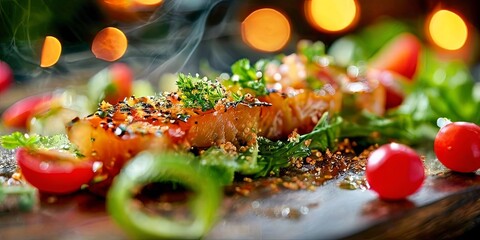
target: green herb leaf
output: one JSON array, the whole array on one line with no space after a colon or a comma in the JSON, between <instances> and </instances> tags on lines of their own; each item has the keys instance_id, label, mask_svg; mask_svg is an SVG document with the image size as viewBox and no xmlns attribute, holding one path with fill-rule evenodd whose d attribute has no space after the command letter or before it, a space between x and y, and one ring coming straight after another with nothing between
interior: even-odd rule
<instances>
[{"instance_id":1,"label":"green herb leaf","mask_svg":"<svg viewBox=\"0 0 480 240\"><path fill-rule=\"evenodd\" d=\"M20 147L34 148L40 141L40 136L36 135L28 136L30 135L19 132L15 132L9 135L5 135L0 137L0 143L4 148L9 149L14 149Z\"/></svg>"},{"instance_id":2,"label":"green herb leaf","mask_svg":"<svg viewBox=\"0 0 480 240\"><path fill-rule=\"evenodd\" d=\"M210 80L206 78L201 78L197 76L185 75L180 73L177 80L177 85L180 91L181 95L182 101L185 107L190 108L199 108L205 111L213 108L220 99L226 98L226 91L223 85L216 80Z\"/></svg>"},{"instance_id":3,"label":"green herb leaf","mask_svg":"<svg viewBox=\"0 0 480 240\"><path fill-rule=\"evenodd\" d=\"M233 75L230 81L230 84L238 84L241 88L253 90L254 96L262 96L268 94L266 86L266 81L263 73L268 62L267 60L258 60L253 67L248 59L241 59L236 62L231 66L231 70Z\"/></svg>"},{"instance_id":4,"label":"green herb leaf","mask_svg":"<svg viewBox=\"0 0 480 240\"><path fill-rule=\"evenodd\" d=\"M308 62L316 62L318 57L325 56L325 47L324 43L319 41L315 42L304 41L299 44L299 52L307 58Z\"/></svg>"},{"instance_id":5,"label":"green herb leaf","mask_svg":"<svg viewBox=\"0 0 480 240\"><path fill-rule=\"evenodd\" d=\"M297 138L288 142L280 141L271 141L265 138L258 138L258 152L254 152L254 158L256 154L256 160L251 162L258 164L258 168L249 168L257 170L257 172L244 172L244 174L252 174L256 177L266 176L272 172L278 172L280 168L288 166L291 158L302 158L310 155L313 148L322 151L329 149L333 150L336 146L335 142L339 136L342 119L341 117L337 116L330 119L327 112L325 113L311 132L307 134L301 135Z\"/></svg>"},{"instance_id":6,"label":"green herb leaf","mask_svg":"<svg viewBox=\"0 0 480 240\"><path fill-rule=\"evenodd\" d=\"M426 138L431 138L435 133L435 129L419 122L414 121L411 115L397 113L394 115L383 117L365 111L356 115L354 119L344 119L341 129L341 137L356 138L362 139L368 143L376 143L380 144L393 141L401 142L407 144L415 144Z\"/></svg>"},{"instance_id":7,"label":"green herb leaf","mask_svg":"<svg viewBox=\"0 0 480 240\"><path fill-rule=\"evenodd\" d=\"M33 149L50 149L65 150L70 151L78 157L83 157L83 155L78 151L77 147L70 142L66 134L61 134L50 136L30 135L23 133L19 132L15 132L9 135L0 136L0 145L7 149L13 149L17 148L22 147Z\"/></svg>"}]
</instances>

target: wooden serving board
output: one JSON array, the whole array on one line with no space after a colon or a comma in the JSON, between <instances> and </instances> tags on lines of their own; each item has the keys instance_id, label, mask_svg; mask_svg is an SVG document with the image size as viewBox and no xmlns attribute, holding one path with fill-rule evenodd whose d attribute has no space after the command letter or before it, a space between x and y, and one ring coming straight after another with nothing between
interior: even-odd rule
<instances>
[{"instance_id":1,"label":"wooden serving board","mask_svg":"<svg viewBox=\"0 0 480 240\"><path fill-rule=\"evenodd\" d=\"M433 239L459 236L479 223L480 213L480 174L465 174L443 173L433 176L429 176L421 190L407 200L392 202L380 201L374 193L368 190L346 190L338 186L343 177L329 181L315 190L285 190L265 196L246 197L237 194L225 197L221 212L221 218L205 239L332 239L345 238L349 239L402 238L426 238ZM0 213L0 239L6 239L128 239L128 237L110 218L106 212L104 199L86 192L61 197L42 195L38 209L29 213Z\"/></svg>"}]
</instances>

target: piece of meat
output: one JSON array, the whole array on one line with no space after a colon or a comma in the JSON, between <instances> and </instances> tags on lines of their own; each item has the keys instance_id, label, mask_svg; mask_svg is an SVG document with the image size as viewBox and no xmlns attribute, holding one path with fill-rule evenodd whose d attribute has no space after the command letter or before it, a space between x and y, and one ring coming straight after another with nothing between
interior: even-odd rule
<instances>
[{"instance_id":1,"label":"piece of meat","mask_svg":"<svg viewBox=\"0 0 480 240\"><path fill-rule=\"evenodd\" d=\"M321 91L315 92L305 90L293 90L288 93L271 93L267 96L262 97L260 102L253 98L240 103L218 103L214 109L206 111L195 109L184 109L175 93L152 97L130 98L115 105L103 102L95 114L83 119L76 119L70 123L67 129L69 139L78 147L81 153L102 163L102 167L97 171L97 175L107 178L111 178L117 174L126 162L140 152L147 149L154 149L159 151L169 149L188 151L193 148L206 148L216 145L230 143L236 146L248 146L254 144L257 136L264 136L271 139L286 139L290 133L296 129L302 133L310 132L324 112L336 112L340 109L341 93L336 91Z\"/></svg>"}]
</instances>

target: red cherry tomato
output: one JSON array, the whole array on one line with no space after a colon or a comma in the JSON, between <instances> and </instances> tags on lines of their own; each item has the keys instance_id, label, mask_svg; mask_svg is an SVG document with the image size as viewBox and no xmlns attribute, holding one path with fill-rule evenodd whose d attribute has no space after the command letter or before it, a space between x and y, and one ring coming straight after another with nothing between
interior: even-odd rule
<instances>
[{"instance_id":1,"label":"red cherry tomato","mask_svg":"<svg viewBox=\"0 0 480 240\"><path fill-rule=\"evenodd\" d=\"M54 150L35 150L35 151L24 148L19 148L16 154L18 164L24 177L28 182L41 191L60 194L72 193L80 189L82 185L90 182L94 175L93 166L93 162L88 160L84 161L80 160L69 154Z\"/></svg>"},{"instance_id":2,"label":"red cherry tomato","mask_svg":"<svg viewBox=\"0 0 480 240\"><path fill-rule=\"evenodd\" d=\"M434 151L439 161L446 167L457 172L473 172L480 168L480 127L474 123L462 122L452 122L442 127L436 136L434 143Z\"/></svg>"},{"instance_id":3,"label":"red cherry tomato","mask_svg":"<svg viewBox=\"0 0 480 240\"><path fill-rule=\"evenodd\" d=\"M382 146L376 150L372 152L367 161L366 172L366 178L372 190L376 192L380 198L391 200L403 199L416 192L421 186L425 178L425 175L423 163L419 155L412 149L404 145L395 143L391 143Z\"/></svg>"},{"instance_id":4,"label":"red cherry tomato","mask_svg":"<svg viewBox=\"0 0 480 240\"><path fill-rule=\"evenodd\" d=\"M115 63L110 66L110 70L111 82L109 87L105 91L105 101L112 103L116 103L123 100L124 98L132 95L133 76L133 72L130 67L126 64L122 63Z\"/></svg>"},{"instance_id":5,"label":"red cherry tomato","mask_svg":"<svg viewBox=\"0 0 480 240\"><path fill-rule=\"evenodd\" d=\"M6 63L2 61L0 61L0 93L7 89L10 86L13 81L13 72L9 65Z\"/></svg>"},{"instance_id":6,"label":"red cherry tomato","mask_svg":"<svg viewBox=\"0 0 480 240\"><path fill-rule=\"evenodd\" d=\"M43 111L49 108L51 104L49 104L52 99L52 94L42 94L28 97L20 100L5 110L5 111L2 115L2 120L5 127L16 128L26 128L28 120L36 113Z\"/></svg>"}]
</instances>

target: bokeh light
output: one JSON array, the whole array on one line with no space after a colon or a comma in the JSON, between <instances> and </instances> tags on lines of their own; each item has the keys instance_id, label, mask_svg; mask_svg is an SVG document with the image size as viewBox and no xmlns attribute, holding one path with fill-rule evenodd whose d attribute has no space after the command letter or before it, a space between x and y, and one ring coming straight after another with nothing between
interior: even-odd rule
<instances>
[{"instance_id":1,"label":"bokeh light","mask_svg":"<svg viewBox=\"0 0 480 240\"><path fill-rule=\"evenodd\" d=\"M312 26L321 31L333 32L337 32L345 30L349 27L353 25L358 16L359 10L359 6L355 0L306 0L304 6L307 19Z\"/></svg>"},{"instance_id":2,"label":"bokeh light","mask_svg":"<svg viewBox=\"0 0 480 240\"><path fill-rule=\"evenodd\" d=\"M163 4L165 0L97 0L98 4L104 11L107 16L112 19L124 22L135 22L141 20L147 20L155 10Z\"/></svg>"},{"instance_id":3,"label":"bokeh light","mask_svg":"<svg viewBox=\"0 0 480 240\"><path fill-rule=\"evenodd\" d=\"M99 2L107 5L113 8L119 9L123 9L134 8L140 6L154 6L159 5L164 1L162 0L99 0Z\"/></svg>"},{"instance_id":4,"label":"bokeh light","mask_svg":"<svg viewBox=\"0 0 480 240\"><path fill-rule=\"evenodd\" d=\"M92 51L95 56L100 59L107 61L113 61L117 60L123 56L128 46L128 42L126 37L124 33L119 29L112 27L107 27L98 32L93 41L92 46Z\"/></svg>"},{"instance_id":5,"label":"bokeh light","mask_svg":"<svg viewBox=\"0 0 480 240\"><path fill-rule=\"evenodd\" d=\"M59 40L56 38L52 36L47 36L44 41L41 54L40 66L43 67L50 67L57 63L60 57L62 50L62 46Z\"/></svg>"},{"instance_id":6,"label":"bokeh light","mask_svg":"<svg viewBox=\"0 0 480 240\"><path fill-rule=\"evenodd\" d=\"M248 45L258 50L268 52L274 52L283 48L289 41L291 33L291 27L288 18L282 13L276 10L269 8L262 8L264 9L259 9L253 12L245 18L241 25L242 35L243 41Z\"/></svg>"},{"instance_id":7,"label":"bokeh light","mask_svg":"<svg viewBox=\"0 0 480 240\"><path fill-rule=\"evenodd\" d=\"M467 26L465 22L460 16L453 12L448 10L441 9L435 12L427 22L428 26L428 33L435 44L442 48L449 50L456 50L461 48L465 43L467 39L468 35L468 31Z\"/></svg>"},{"instance_id":8,"label":"bokeh light","mask_svg":"<svg viewBox=\"0 0 480 240\"><path fill-rule=\"evenodd\" d=\"M135 0L136 3L143 5L151 6L152 5L158 5L164 1L162 0Z\"/></svg>"}]
</instances>

